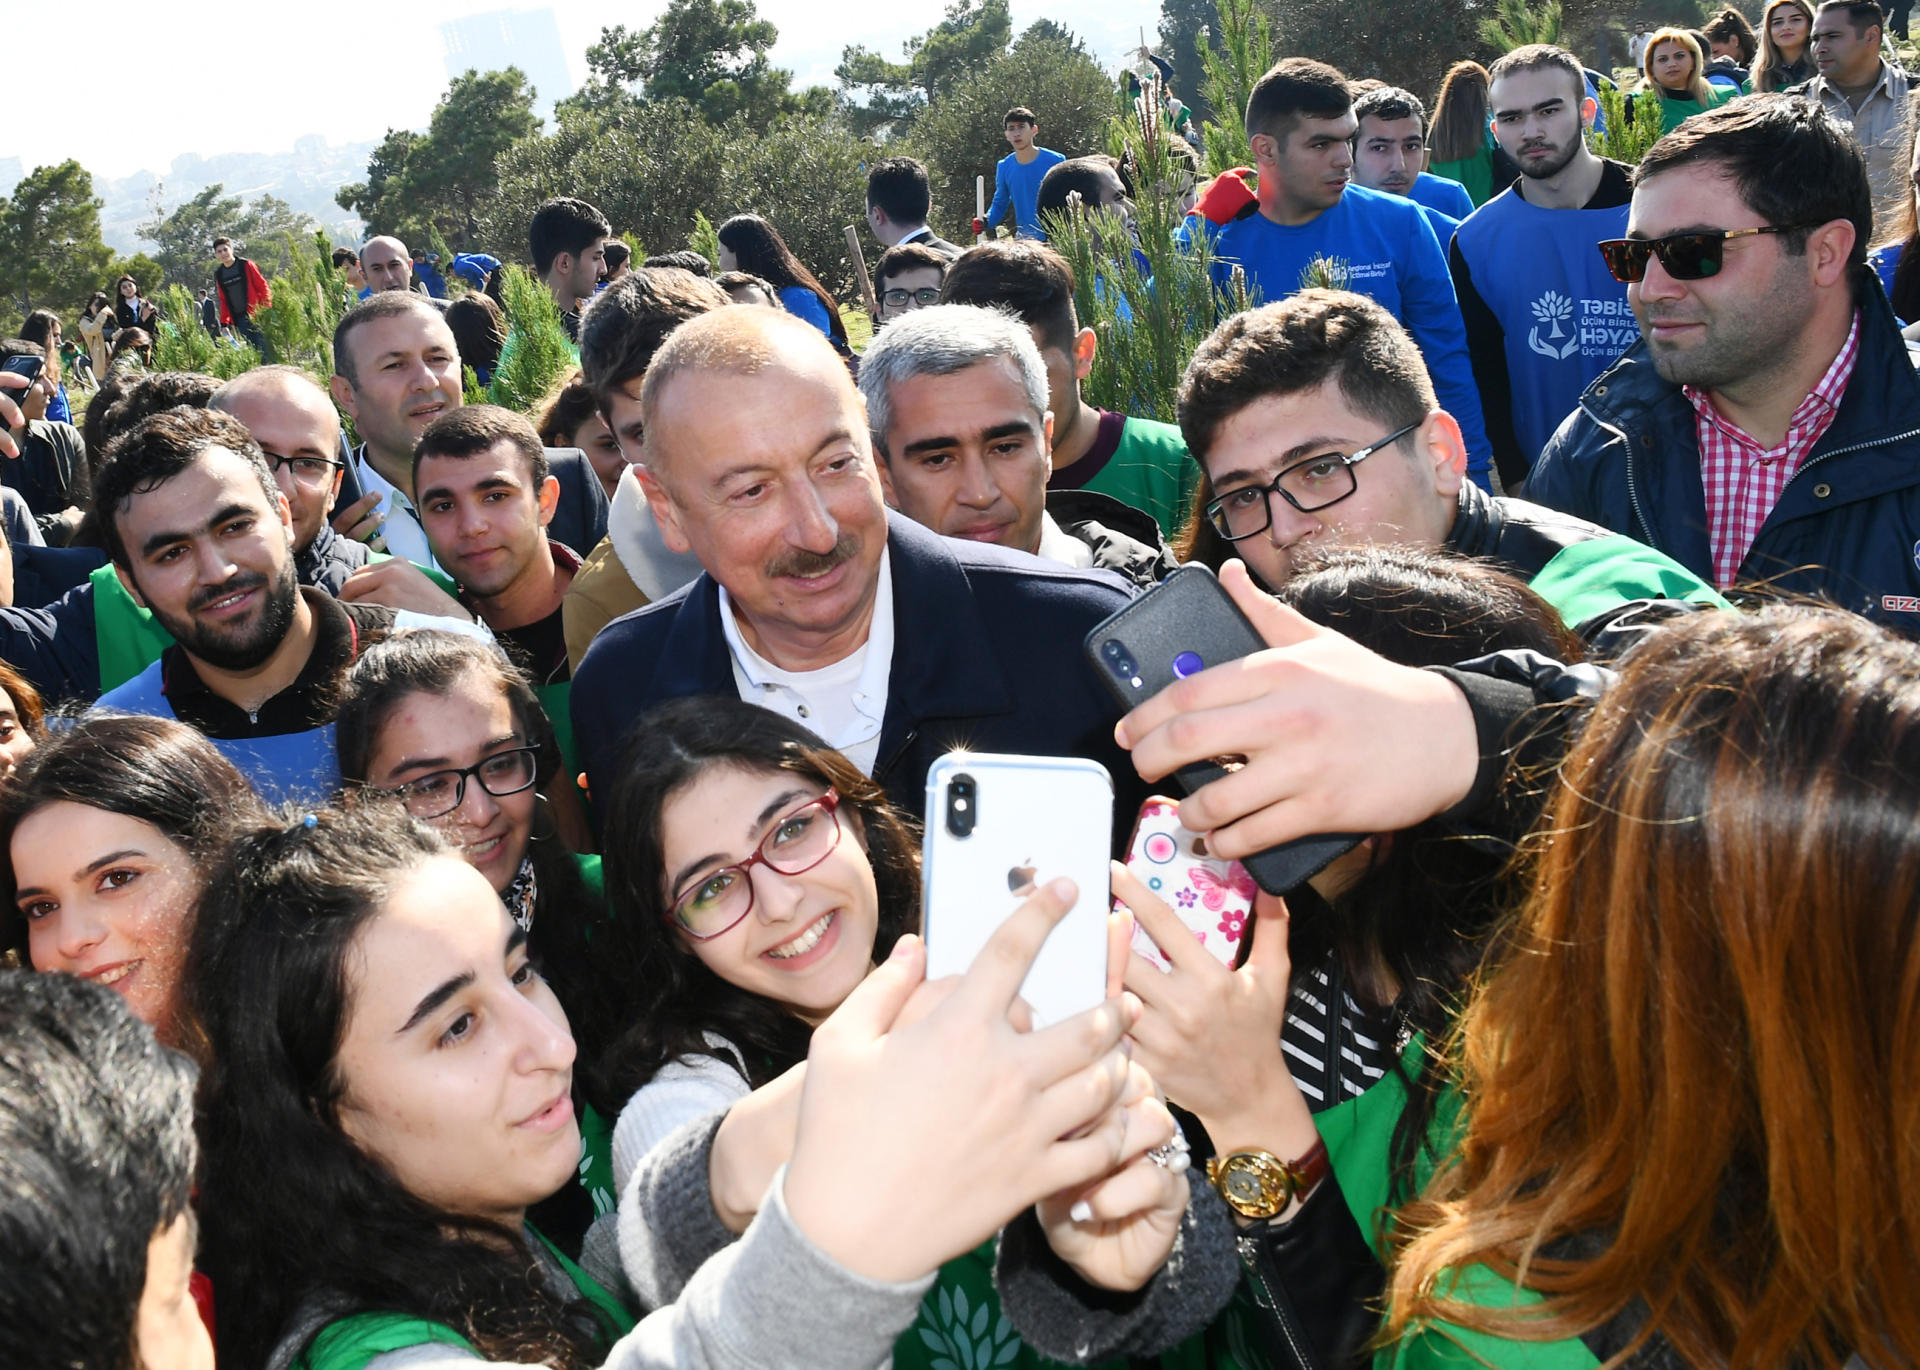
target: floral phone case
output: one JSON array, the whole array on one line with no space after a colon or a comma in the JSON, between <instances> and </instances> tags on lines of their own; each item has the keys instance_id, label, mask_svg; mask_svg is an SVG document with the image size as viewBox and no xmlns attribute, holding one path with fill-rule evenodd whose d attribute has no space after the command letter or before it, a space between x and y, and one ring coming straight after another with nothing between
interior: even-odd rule
<instances>
[{"instance_id":1,"label":"floral phone case","mask_svg":"<svg viewBox=\"0 0 1920 1370\"><path fill-rule=\"evenodd\" d=\"M1174 911L1209 952L1228 966L1236 961L1257 886L1241 863L1209 854L1204 837L1182 827L1177 816L1178 800L1153 795L1142 804L1125 863L1131 872ZM1165 972L1171 969L1169 961L1137 921L1132 932L1132 947Z\"/></svg>"}]
</instances>

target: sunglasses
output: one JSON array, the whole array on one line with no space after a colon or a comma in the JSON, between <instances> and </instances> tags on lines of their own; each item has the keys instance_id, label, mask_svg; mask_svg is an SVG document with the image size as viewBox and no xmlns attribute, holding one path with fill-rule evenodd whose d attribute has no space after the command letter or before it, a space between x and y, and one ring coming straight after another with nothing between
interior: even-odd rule
<instances>
[{"instance_id":1,"label":"sunglasses","mask_svg":"<svg viewBox=\"0 0 1920 1370\"><path fill-rule=\"evenodd\" d=\"M1600 241L1597 245L1611 275L1621 283L1637 283L1643 280L1650 257L1657 256L1665 272L1674 279L1687 281L1704 279L1718 274L1723 264L1725 243L1734 238L1802 231L1813 225L1777 225L1742 229L1680 233L1654 239L1620 239Z\"/></svg>"}]
</instances>

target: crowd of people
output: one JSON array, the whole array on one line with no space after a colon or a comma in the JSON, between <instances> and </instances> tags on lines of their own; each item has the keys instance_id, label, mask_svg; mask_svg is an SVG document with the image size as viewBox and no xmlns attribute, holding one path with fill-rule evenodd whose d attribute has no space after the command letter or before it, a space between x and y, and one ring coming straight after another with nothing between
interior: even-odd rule
<instances>
[{"instance_id":1,"label":"crowd of people","mask_svg":"<svg viewBox=\"0 0 1920 1370\"><path fill-rule=\"evenodd\" d=\"M448 1370L463 1366L950 1367L1890 1367L1920 1362L1920 1009L1920 378L1902 320L1920 312L1914 121L1875 0L1770 0L1757 35L1740 16L1643 35L1639 99L1659 101L1661 136L1635 166L1592 151L1602 75L1548 44L1453 69L1436 100L1294 57L1263 75L1244 110L1253 163L1192 184L1180 241L1215 263L1220 317L1185 366L1174 424L1099 408L1082 393L1101 345L1051 233L1087 214L1111 243L1140 232L1127 163L1042 148L1034 110L1010 109L992 204L965 246L938 236L926 167L894 155L869 167L872 340L762 216L721 223L717 253L635 257L591 203L552 199L529 222L526 251L578 360L534 413L468 400L518 344L500 309L500 258L428 254L385 235L334 254L348 291L327 386L274 360L257 321L271 283L224 237L209 309L264 360L226 382L139 361L165 323L131 277L89 302L70 347L47 310L0 344L0 923L0 1366ZM964 975L929 980L920 919L928 773L953 750L1097 761L1112 781L1114 855L1160 791L1219 862L1330 833L1349 844L1311 874L1218 914L1224 962L1137 858L1113 864L1104 1002L1036 1025L1021 980L1081 891L1043 868ZM1122 716L1083 655L1088 632L1186 566L1207 568L1267 649L1196 666ZM1184 104L1157 90L1169 137L1198 138Z\"/></svg>"}]
</instances>

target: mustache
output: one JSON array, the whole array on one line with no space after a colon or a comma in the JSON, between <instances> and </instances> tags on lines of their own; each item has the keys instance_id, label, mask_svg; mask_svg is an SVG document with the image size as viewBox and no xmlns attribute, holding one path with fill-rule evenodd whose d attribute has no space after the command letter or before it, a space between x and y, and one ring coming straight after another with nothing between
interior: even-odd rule
<instances>
[{"instance_id":1,"label":"mustache","mask_svg":"<svg viewBox=\"0 0 1920 1370\"><path fill-rule=\"evenodd\" d=\"M849 531L842 531L832 549L822 554L804 549L790 549L767 564L766 573L769 578L795 577L812 577L822 575L854 557L861 548L861 540Z\"/></svg>"},{"instance_id":2,"label":"mustache","mask_svg":"<svg viewBox=\"0 0 1920 1370\"><path fill-rule=\"evenodd\" d=\"M240 573L221 585L198 593L191 598L187 607L189 612L196 612L207 607L216 601L238 593L267 585L267 577L257 573Z\"/></svg>"}]
</instances>

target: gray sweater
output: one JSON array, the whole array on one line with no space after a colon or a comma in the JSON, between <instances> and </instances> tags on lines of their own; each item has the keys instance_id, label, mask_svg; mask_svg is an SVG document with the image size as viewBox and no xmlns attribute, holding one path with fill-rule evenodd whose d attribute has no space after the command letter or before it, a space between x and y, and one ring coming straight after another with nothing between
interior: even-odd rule
<instances>
[{"instance_id":1,"label":"gray sweater","mask_svg":"<svg viewBox=\"0 0 1920 1370\"><path fill-rule=\"evenodd\" d=\"M1240 1277L1231 1217L1214 1189L1196 1174L1187 1211L1168 1263L1138 1292L1123 1294L1090 1286L1054 1255L1031 1209L1001 1231L993 1276L1003 1310L1025 1342L1047 1357L1071 1363L1087 1363L1122 1356L1152 1356L1206 1327L1230 1299ZM641 1160L620 1197L619 1250L627 1267L647 1270L659 1296L683 1302L688 1291L736 1241L713 1208L709 1186L711 1146L727 1110L721 1109L683 1125ZM805 1345L808 1334L795 1324L792 1345ZM750 1240L765 1210L738 1242Z\"/></svg>"}]
</instances>

